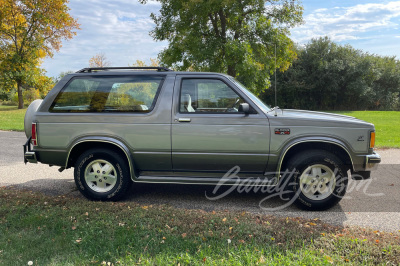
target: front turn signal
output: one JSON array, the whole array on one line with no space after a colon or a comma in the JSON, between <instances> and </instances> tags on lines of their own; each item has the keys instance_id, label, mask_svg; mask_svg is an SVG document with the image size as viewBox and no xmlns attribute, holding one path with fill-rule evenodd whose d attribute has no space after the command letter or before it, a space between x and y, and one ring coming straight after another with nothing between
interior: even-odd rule
<instances>
[{"instance_id":1,"label":"front turn signal","mask_svg":"<svg viewBox=\"0 0 400 266\"><path fill-rule=\"evenodd\" d=\"M370 148L374 148L375 146L375 132L370 132Z\"/></svg>"}]
</instances>

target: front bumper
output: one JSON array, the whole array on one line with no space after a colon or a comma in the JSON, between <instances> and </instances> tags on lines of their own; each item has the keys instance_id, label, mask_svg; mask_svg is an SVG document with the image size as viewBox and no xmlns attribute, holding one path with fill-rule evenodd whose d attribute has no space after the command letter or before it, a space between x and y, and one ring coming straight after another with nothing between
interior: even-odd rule
<instances>
[{"instance_id":1,"label":"front bumper","mask_svg":"<svg viewBox=\"0 0 400 266\"><path fill-rule=\"evenodd\" d=\"M376 170L378 167L378 165L381 161L381 156L377 153L373 152L375 153L368 155L366 155L365 163L364 167L365 171L369 171Z\"/></svg>"},{"instance_id":2,"label":"front bumper","mask_svg":"<svg viewBox=\"0 0 400 266\"><path fill-rule=\"evenodd\" d=\"M371 171L378 169L378 165L381 161L381 159L380 155L374 152L373 154L368 155L364 155L364 162L362 166L361 164L357 171L352 171L352 179L357 180L364 180L369 179L371 175Z\"/></svg>"},{"instance_id":3,"label":"front bumper","mask_svg":"<svg viewBox=\"0 0 400 266\"><path fill-rule=\"evenodd\" d=\"M23 144L24 154L24 163L26 164L27 162L32 163L37 163L37 159L36 154L35 152L31 150L31 139L30 137L24 145Z\"/></svg>"}]
</instances>

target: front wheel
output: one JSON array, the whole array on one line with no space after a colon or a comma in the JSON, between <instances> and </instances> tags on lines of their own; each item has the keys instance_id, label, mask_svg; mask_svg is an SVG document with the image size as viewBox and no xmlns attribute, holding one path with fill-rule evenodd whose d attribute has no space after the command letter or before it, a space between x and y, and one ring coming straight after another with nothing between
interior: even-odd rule
<instances>
[{"instance_id":1,"label":"front wheel","mask_svg":"<svg viewBox=\"0 0 400 266\"><path fill-rule=\"evenodd\" d=\"M82 194L89 199L96 200L109 200L113 201L121 199L125 194L131 183L129 167L123 158L117 153L113 151L104 149L93 149L85 152L78 158L75 164L75 172L74 170L75 183Z\"/></svg>"},{"instance_id":2,"label":"front wheel","mask_svg":"<svg viewBox=\"0 0 400 266\"><path fill-rule=\"evenodd\" d=\"M348 182L347 169L341 160L335 155L325 151L315 150L311 150L309 151L305 151L297 155L290 160L287 165L288 170L294 172L288 185L289 190L292 192L292 197L296 197L294 200L295 204L299 207L306 210L325 210L330 208L337 204L342 199L345 194Z\"/></svg>"}]
</instances>

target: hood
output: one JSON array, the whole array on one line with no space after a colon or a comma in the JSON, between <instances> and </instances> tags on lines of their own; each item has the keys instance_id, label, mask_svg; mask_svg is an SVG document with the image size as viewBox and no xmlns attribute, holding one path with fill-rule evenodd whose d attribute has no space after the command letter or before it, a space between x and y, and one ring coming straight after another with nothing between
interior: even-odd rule
<instances>
[{"instance_id":1,"label":"hood","mask_svg":"<svg viewBox=\"0 0 400 266\"><path fill-rule=\"evenodd\" d=\"M320 125L333 124L337 125L340 124L345 124L359 127L372 128L375 126L368 122L349 116L330 113L310 111L305 110L285 109L277 109L276 114L276 118L292 120L298 121L299 123L303 125L308 122L317 122L322 124ZM275 115L275 109L268 112L268 116Z\"/></svg>"}]
</instances>

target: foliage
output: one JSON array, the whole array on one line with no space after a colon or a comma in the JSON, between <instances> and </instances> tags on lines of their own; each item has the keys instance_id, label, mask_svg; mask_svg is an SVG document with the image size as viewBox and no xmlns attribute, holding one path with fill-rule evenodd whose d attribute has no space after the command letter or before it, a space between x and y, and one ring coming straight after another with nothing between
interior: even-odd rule
<instances>
[{"instance_id":1,"label":"foliage","mask_svg":"<svg viewBox=\"0 0 400 266\"><path fill-rule=\"evenodd\" d=\"M400 110L400 62L393 57L383 57L366 53L355 49L348 45L342 46L337 44L326 37L324 38L314 39L303 48L297 48L298 59L293 62L293 66L284 73L278 73L278 102L280 107L318 110ZM262 97L265 102L272 102L273 96L273 90L268 90Z\"/></svg>"},{"instance_id":2,"label":"foliage","mask_svg":"<svg viewBox=\"0 0 400 266\"><path fill-rule=\"evenodd\" d=\"M8 83L10 88L17 86L19 102L19 108L23 108L22 91L23 84L36 84L41 75L37 74L43 71L38 68L44 57L53 55L53 52L60 50L62 39L70 39L76 34L74 30L79 28L77 21L68 14L69 9L65 0L0 0L0 67L3 83Z\"/></svg>"},{"instance_id":3,"label":"foliage","mask_svg":"<svg viewBox=\"0 0 400 266\"><path fill-rule=\"evenodd\" d=\"M4 101L8 100L8 96L6 92L5 91L1 91L0 89L0 100L3 101Z\"/></svg>"},{"instance_id":4,"label":"foliage","mask_svg":"<svg viewBox=\"0 0 400 266\"><path fill-rule=\"evenodd\" d=\"M31 70L33 74L33 79L28 83L22 84L23 92L23 99L24 105L29 105L33 100L37 99L44 98L54 85L53 79L46 76L41 68L36 68ZM10 88L1 90L0 98L4 101L9 101L13 104L19 105L19 99L17 87L13 86Z\"/></svg>"},{"instance_id":5,"label":"foliage","mask_svg":"<svg viewBox=\"0 0 400 266\"><path fill-rule=\"evenodd\" d=\"M48 77L42 72L40 68L37 68L31 71L36 74L34 81L25 84L21 87L24 89L23 94L23 101L25 106L29 105L33 100L38 99L43 99L52 88L54 85L53 79ZM13 103L17 105L19 104L19 98L17 88L12 88L9 92L5 91L4 92L7 96L5 100L9 99Z\"/></svg>"},{"instance_id":6,"label":"foliage","mask_svg":"<svg viewBox=\"0 0 400 266\"><path fill-rule=\"evenodd\" d=\"M45 75L45 71L39 68L36 68L31 71L34 73L33 79L34 78L31 82L25 84L24 87L27 89L33 88L37 90L39 93L40 98L44 98L54 85L54 81L52 78L48 77Z\"/></svg>"},{"instance_id":7,"label":"foliage","mask_svg":"<svg viewBox=\"0 0 400 266\"><path fill-rule=\"evenodd\" d=\"M111 66L111 64L108 60L104 53L99 53L95 55L89 60L89 66L92 67L107 67Z\"/></svg>"},{"instance_id":8,"label":"foliage","mask_svg":"<svg viewBox=\"0 0 400 266\"><path fill-rule=\"evenodd\" d=\"M287 69L292 61L296 56L292 40L288 37L290 28L302 23L302 7L297 0L216 0L207 1L187 0L158 0L161 4L160 14L150 14L157 27L150 34L157 41L169 41L169 46L158 55L162 64L180 70L209 71L226 73L236 78L258 95L270 85L269 78L275 71L274 54L274 44L277 48L277 62L276 67L283 71Z\"/></svg>"},{"instance_id":9,"label":"foliage","mask_svg":"<svg viewBox=\"0 0 400 266\"><path fill-rule=\"evenodd\" d=\"M40 94L38 90L34 88L30 88L30 89L25 90L24 95L24 102L30 103L35 100L40 98Z\"/></svg>"}]
</instances>

